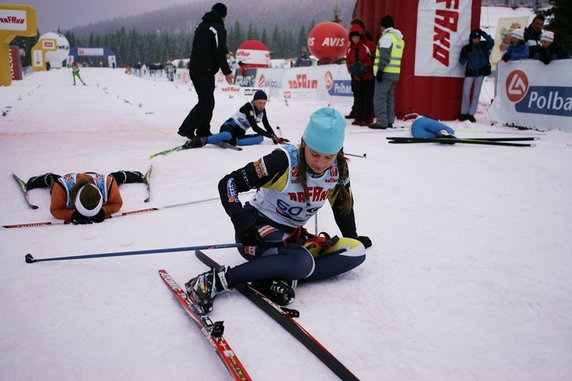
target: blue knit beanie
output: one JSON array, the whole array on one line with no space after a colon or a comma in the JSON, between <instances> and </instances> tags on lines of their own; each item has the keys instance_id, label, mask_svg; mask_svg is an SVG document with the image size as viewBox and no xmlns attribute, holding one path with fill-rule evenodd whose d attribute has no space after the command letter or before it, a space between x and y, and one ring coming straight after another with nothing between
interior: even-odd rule
<instances>
[{"instance_id":1,"label":"blue knit beanie","mask_svg":"<svg viewBox=\"0 0 572 381\"><path fill-rule=\"evenodd\" d=\"M335 154L340 151L343 146L345 134L346 120L339 112L332 108L325 107L317 110L311 115L310 120L304 132L303 137L304 141L309 148L319 153L326 154Z\"/></svg>"}]
</instances>

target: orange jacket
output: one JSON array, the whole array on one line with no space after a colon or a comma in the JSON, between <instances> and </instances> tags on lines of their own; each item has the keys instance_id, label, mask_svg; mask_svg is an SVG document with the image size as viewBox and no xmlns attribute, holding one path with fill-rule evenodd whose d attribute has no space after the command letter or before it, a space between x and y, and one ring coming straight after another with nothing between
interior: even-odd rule
<instances>
[{"instance_id":1,"label":"orange jacket","mask_svg":"<svg viewBox=\"0 0 572 381\"><path fill-rule=\"evenodd\" d=\"M51 199L50 212L55 218L65 220L71 220L71 216L77 209L70 209L66 208L67 202L67 193L63 188L61 183L57 182L52 186L51 195ZM102 207L106 216L115 213L120 210L123 202L117 184L112 175L107 175L106 184L108 191L108 200ZM77 173L77 181L86 178L91 178L91 176L87 174Z\"/></svg>"}]
</instances>

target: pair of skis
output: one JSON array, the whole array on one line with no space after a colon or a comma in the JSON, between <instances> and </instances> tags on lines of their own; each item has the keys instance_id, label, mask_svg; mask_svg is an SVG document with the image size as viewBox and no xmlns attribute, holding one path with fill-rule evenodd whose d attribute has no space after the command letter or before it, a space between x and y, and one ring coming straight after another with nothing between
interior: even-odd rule
<instances>
[{"instance_id":1,"label":"pair of skis","mask_svg":"<svg viewBox=\"0 0 572 381\"><path fill-rule=\"evenodd\" d=\"M235 287L238 291L263 310L296 338L342 380L359 380L356 376L337 359L306 330L293 318L300 316L298 311L277 305L262 293L250 284L240 284ZM234 380L251 380L246 370L223 336L224 327L222 322L213 322L199 305L187 295L185 291L173 280L165 270L159 270L159 274L165 283L171 290L181 305L197 325L202 333L221 359ZM210 268L221 268L219 264L198 249L195 256Z\"/></svg>"},{"instance_id":2,"label":"pair of skis","mask_svg":"<svg viewBox=\"0 0 572 381\"><path fill-rule=\"evenodd\" d=\"M396 144L421 143L431 143L454 144L458 143L463 144L470 144L491 145L502 146L525 147L534 147L536 144L528 143L518 143L524 141L534 141L540 139L537 137L519 137L497 138L458 138L454 137L436 138L425 138L403 137L388 137L385 139L389 140L389 143Z\"/></svg>"},{"instance_id":3,"label":"pair of skis","mask_svg":"<svg viewBox=\"0 0 572 381\"><path fill-rule=\"evenodd\" d=\"M38 209L39 207L31 202L26 184L20 177L13 173L12 172L12 176L18 185L23 194L25 200L28 206L32 209ZM146 203L150 201L151 193L150 184L150 180L152 169L152 165L149 170L144 174L144 178L147 192L147 196L144 201Z\"/></svg>"},{"instance_id":4,"label":"pair of skis","mask_svg":"<svg viewBox=\"0 0 572 381\"><path fill-rule=\"evenodd\" d=\"M150 155L149 159L153 159L155 157L168 154L186 149L190 149L193 147L187 147L186 143L181 145ZM231 144L226 142L222 142L218 143L214 143L214 145L218 146L218 147L226 149L230 149L238 151L242 151L242 148Z\"/></svg>"}]
</instances>

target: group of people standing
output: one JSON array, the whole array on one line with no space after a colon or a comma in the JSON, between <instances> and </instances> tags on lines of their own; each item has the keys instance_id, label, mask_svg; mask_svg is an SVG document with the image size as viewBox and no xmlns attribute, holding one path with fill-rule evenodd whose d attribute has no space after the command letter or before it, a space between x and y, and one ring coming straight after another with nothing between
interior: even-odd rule
<instances>
[{"instance_id":1,"label":"group of people standing","mask_svg":"<svg viewBox=\"0 0 572 381\"><path fill-rule=\"evenodd\" d=\"M366 29L362 20L356 19L352 20L349 34L350 42L346 55L346 63L351 79L351 86L354 97L354 101L351 113L345 117L353 120L352 125L367 126L373 129L383 129L392 128L395 119L394 108L394 92L395 86L399 79L401 68L401 61L405 46L403 35L398 29L394 28L394 20L389 14L380 19L381 36L377 44L373 41L373 37ZM375 114L377 121L373 122Z\"/></svg>"}]
</instances>

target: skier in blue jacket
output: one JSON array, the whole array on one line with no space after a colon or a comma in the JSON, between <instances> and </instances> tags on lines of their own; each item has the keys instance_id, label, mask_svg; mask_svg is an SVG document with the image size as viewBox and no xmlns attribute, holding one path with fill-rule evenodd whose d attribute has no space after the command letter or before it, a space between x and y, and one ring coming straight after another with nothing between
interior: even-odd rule
<instances>
[{"instance_id":1,"label":"skier in blue jacket","mask_svg":"<svg viewBox=\"0 0 572 381\"><path fill-rule=\"evenodd\" d=\"M484 77L491 73L491 66L489 60L490 52L494 44L493 38L479 28L470 32L469 43L462 48L459 59L459 63L466 66L461 109L459 119L461 121L468 120L474 123L476 120L474 116L477 110L480 93ZM482 36L486 41L481 41Z\"/></svg>"}]
</instances>

